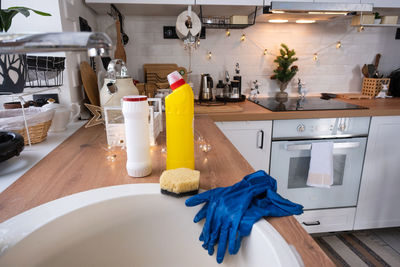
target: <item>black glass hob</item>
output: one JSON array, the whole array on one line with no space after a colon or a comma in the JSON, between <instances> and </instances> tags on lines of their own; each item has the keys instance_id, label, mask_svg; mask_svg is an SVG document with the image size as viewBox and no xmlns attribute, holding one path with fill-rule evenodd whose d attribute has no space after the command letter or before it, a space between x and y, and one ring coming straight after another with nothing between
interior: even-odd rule
<instances>
[{"instance_id":1,"label":"black glass hob","mask_svg":"<svg viewBox=\"0 0 400 267\"><path fill-rule=\"evenodd\" d=\"M302 111L335 110L344 110L365 109L369 109L366 107L360 106L343 102L331 99L327 100L315 97L306 98L302 99L296 98L289 98L285 101L278 102L274 97L269 97L267 98L258 98L254 100L248 99L248 100L257 104L272 111Z\"/></svg>"}]
</instances>

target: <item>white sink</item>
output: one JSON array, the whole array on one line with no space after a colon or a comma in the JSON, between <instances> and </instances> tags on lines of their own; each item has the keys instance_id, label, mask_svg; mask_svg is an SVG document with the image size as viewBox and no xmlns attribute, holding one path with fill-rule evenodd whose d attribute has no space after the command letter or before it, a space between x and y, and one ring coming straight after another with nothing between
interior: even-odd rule
<instances>
[{"instance_id":1,"label":"white sink","mask_svg":"<svg viewBox=\"0 0 400 267\"><path fill-rule=\"evenodd\" d=\"M189 208L184 205L184 199L179 199L159 194L159 184L131 184L102 188L88 191L55 200L22 213L0 224L0 266L138 266L142 267L169 266L221 266L216 263L215 255L209 256L198 239L203 225L193 223L193 218L200 207ZM296 254L273 227L263 219L253 226L252 234L243 240L241 249L237 255L226 255L222 266L302 266Z\"/></svg>"}]
</instances>

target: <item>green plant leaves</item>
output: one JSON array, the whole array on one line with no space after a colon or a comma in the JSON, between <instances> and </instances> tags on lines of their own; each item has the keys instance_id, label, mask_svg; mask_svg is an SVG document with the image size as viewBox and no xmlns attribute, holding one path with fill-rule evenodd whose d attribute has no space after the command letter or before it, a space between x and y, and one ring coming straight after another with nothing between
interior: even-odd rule
<instances>
[{"instance_id":1,"label":"green plant leaves","mask_svg":"<svg viewBox=\"0 0 400 267\"><path fill-rule=\"evenodd\" d=\"M283 83L288 82L294 77L298 70L298 66L294 66L290 67L293 63L294 62L298 60L298 58L294 57L295 53L294 49L292 50L289 49L288 46L282 43L280 51L280 55L278 55L274 61L274 62L278 64L277 68L274 71L275 74L271 76L271 79L275 79Z\"/></svg>"},{"instance_id":2,"label":"green plant leaves","mask_svg":"<svg viewBox=\"0 0 400 267\"><path fill-rule=\"evenodd\" d=\"M6 9L1 9L0 12L0 31L3 32L7 32L11 26L13 17L17 14L20 13L26 17L30 16L30 11L42 16L51 16L51 14L44 12L25 7L16 6L14 7L10 7Z\"/></svg>"}]
</instances>

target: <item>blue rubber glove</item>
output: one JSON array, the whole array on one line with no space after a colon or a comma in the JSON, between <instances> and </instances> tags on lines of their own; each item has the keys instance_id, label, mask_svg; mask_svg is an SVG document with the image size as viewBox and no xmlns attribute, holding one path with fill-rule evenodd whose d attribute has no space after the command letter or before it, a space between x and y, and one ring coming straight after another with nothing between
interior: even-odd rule
<instances>
[{"instance_id":1,"label":"blue rubber glove","mask_svg":"<svg viewBox=\"0 0 400 267\"><path fill-rule=\"evenodd\" d=\"M199 239L203 242L203 246L211 256L214 252L214 246L218 241L217 262L222 263L227 246L230 254L236 254L239 250L242 238L250 234L253 224L259 220L262 216L274 216L278 217L302 213L302 206L291 202L281 197L276 193L277 187L276 180L271 177L263 171L258 171L245 177L241 182L229 187L213 189L189 198L186 202L186 206L194 206L205 202L205 204L195 217L193 222L198 222L205 218L207 219ZM255 197L261 195L261 199Z\"/></svg>"},{"instance_id":2,"label":"blue rubber glove","mask_svg":"<svg viewBox=\"0 0 400 267\"><path fill-rule=\"evenodd\" d=\"M194 223L206 218L206 221L200 236L200 241L203 241L203 246L211 256L214 252L214 246L218 241L217 262L222 263L228 243L229 241L229 247L237 248L237 235L241 219L249 207L254 197L263 193L266 194L267 189L276 190L276 181L263 171L258 171L247 176L241 181L230 187L218 188L196 195L186 200L186 206L195 206L207 202L194 218Z\"/></svg>"},{"instance_id":3,"label":"blue rubber glove","mask_svg":"<svg viewBox=\"0 0 400 267\"><path fill-rule=\"evenodd\" d=\"M268 189L266 195L261 198L254 198L249 208L244 215L241 220L238 232L237 239L234 245L230 245L228 250L230 254L236 254L239 250L242 238L249 235L251 233L252 227L257 221L263 217L280 217L294 215L298 215L303 213L303 206L292 202L288 200L283 198L277 193L274 190Z\"/></svg>"}]
</instances>

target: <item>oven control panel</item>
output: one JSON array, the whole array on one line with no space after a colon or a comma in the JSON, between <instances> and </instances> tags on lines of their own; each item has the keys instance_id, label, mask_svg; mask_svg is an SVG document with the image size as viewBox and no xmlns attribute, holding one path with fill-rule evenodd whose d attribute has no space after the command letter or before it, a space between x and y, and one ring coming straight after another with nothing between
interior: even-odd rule
<instances>
[{"instance_id":1,"label":"oven control panel","mask_svg":"<svg viewBox=\"0 0 400 267\"><path fill-rule=\"evenodd\" d=\"M340 137L361 136L368 136L370 117L351 117L347 118L332 118L310 119L280 120L273 121L273 129L272 140L298 139L332 138Z\"/></svg>"}]
</instances>

